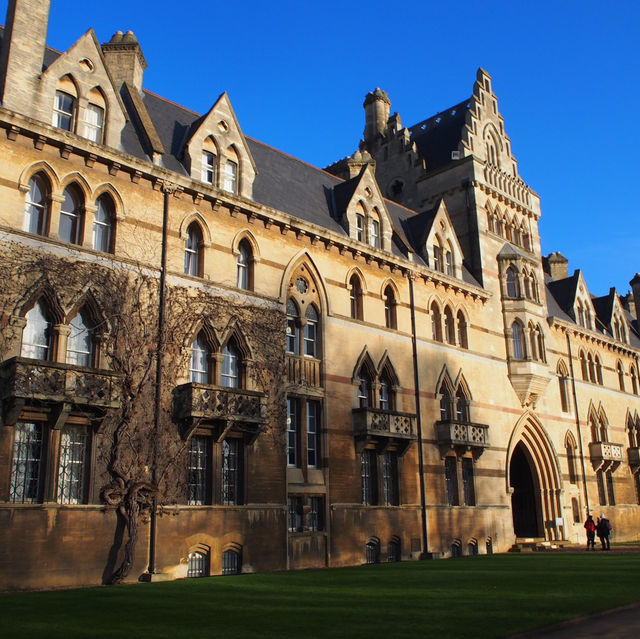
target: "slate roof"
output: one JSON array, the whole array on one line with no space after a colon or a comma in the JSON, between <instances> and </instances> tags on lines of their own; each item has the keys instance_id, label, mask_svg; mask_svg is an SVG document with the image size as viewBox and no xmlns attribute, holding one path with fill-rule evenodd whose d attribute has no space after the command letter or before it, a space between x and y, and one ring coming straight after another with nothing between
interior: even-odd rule
<instances>
[{"instance_id":1,"label":"slate roof","mask_svg":"<svg viewBox=\"0 0 640 639\"><path fill-rule=\"evenodd\" d=\"M547 282L547 289L565 316L567 316L575 323L574 311L573 310L579 278L579 272L577 269L573 275L561 280L551 280Z\"/></svg>"},{"instance_id":2,"label":"slate roof","mask_svg":"<svg viewBox=\"0 0 640 639\"><path fill-rule=\"evenodd\" d=\"M466 115L470 106L470 98L454 106L431 117L409 128L412 140L416 145L419 155L426 160L426 166L428 171L436 169L451 162L451 152L457 150L462 137L462 131L466 121Z\"/></svg>"}]
</instances>

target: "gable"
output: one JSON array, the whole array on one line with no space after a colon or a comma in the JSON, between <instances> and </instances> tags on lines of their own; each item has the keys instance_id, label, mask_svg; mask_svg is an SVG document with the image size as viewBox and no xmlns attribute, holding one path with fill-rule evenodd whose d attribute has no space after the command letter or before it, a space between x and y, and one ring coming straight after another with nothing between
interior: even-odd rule
<instances>
[{"instance_id":1,"label":"gable","mask_svg":"<svg viewBox=\"0 0 640 639\"><path fill-rule=\"evenodd\" d=\"M184 149L184 159L187 170L191 177L210 185L251 199L253 194L253 184L257 171L255 163L226 91L218 99L206 115L195 121ZM236 173L235 178L231 175L234 169Z\"/></svg>"},{"instance_id":2,"label":"gable","mask_svg":"<svg viewBox=\"0 0 640 639\"><path fill-rule=\"evenodd\" d=\"M73 120L70 131L84 137L119 149L121 134L127 120L126 111L119 94L115 89L112 78L106 66L102 52L93 30L89 30L69 49L57 57L42 74L35 110L39 119L56 126L54 118L54 101L58 90L71 96L75 101ZM102 130L98 139L95 131L96 111L102 110Z\"/></svg>"},{"instance_id":3,"label":"gable","mask_svg":"<svg viewBox=\"0 0 640 639\"><path fill-rule=\"evenodd\" d=\"M458 279L462 279L462 270L463 254L443 198L435 209L435 214L432 219L430 228L425 229L426 233L424 241L420 246L426 259L429 267Z\"/></svg>"}]
</instances>

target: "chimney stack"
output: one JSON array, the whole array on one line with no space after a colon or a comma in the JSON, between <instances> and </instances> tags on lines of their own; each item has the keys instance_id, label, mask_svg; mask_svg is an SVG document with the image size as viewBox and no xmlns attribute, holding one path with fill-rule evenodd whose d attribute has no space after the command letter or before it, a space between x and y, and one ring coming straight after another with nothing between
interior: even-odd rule
<instances>
[{"instance_id":1,"label":"chimney stack","mask_svg":"<svg viewBox=\"0 0 640 639\"><path fill-rule=\"evenodd\" d=\"M640 273L636 273L632 280L630 282L632 289L635 311L636 320L640 329Z\"/></svg>"},{"instance_id":2,"label":"chimney stack","mask_svg":"<svg viewBox=\"0 0 640 639\"><path fill-rule=\"evenodd\" d=\"M565 279L568 277L568 260L559 252L554 252L543 258L543 263L544 271L555 281Z\"/></svg>"},{"instance_id":3,"label":"chimney stack","mask_svg":"<svg viewBox=\"0 0 640 639\"><path fill-rule=\"evenodd\" d=\"M363 104L365 111L365 121L364 140L367 145L375 140L380 136L384 136L385 134L390 113L391 102L386 92L377 87L374 92L367 93Z\"/></svg>"},{"instance_id":4,"label":"chimney stack","mask_svg":"<svg viewBox=\"0 0 640 639\"><path fill-rule=\"evenodd\" d=\"M120 31L116 32L108 43L102 44L102 50L108 68L113 78L118 91L125 82L133 87L138 91L142 91L143 74L147 64L137 39L133 32L129 30L124 34Z\"/></svg>"}]
</instances>

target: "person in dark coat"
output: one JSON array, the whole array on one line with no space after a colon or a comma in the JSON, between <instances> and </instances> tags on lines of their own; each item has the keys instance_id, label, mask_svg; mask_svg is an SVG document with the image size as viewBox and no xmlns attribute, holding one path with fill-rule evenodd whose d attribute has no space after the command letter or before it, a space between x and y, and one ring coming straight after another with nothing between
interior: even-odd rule
<instances>
[{"instance_id":1,"label":"person in dark coat","mask_svg":"<svg viewBox=\"0 0 640 639\"><path fill-rule=\"evenodd\" d=\"M591 514L588 514L587 519L584 524L587 536L587 551L590 549L595 551L595 541L596 525L593 519Z\"/></svg>"},{"instance_id":2,"label":"person in dark coat","mask_svg":"<svg viewBox=\"0 0 640 639\"><path fill-rule=\"evenodd\" d=\"M597 534L601 542L602 550L610 550L610 542L609 538L612 527L609 521L604 514L601 514L597 526Z\"/></svg>"}]
</instances>

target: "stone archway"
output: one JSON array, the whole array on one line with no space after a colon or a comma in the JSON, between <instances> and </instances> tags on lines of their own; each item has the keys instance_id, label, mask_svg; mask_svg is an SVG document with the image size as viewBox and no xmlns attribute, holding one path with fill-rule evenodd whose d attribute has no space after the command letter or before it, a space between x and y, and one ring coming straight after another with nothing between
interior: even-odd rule
<instances>
[{"instance_id":1,"label":"stone archway","mask_svg":"<svg viewBox=\"0 0 640 639\"><path fill-rule=\"evenodd\" d=\"M561 478L557 456L546 432L539 420L532 412L527 412L521 417L513 431L508 448L506 473L507 483L506 489L511 495L514 532L516 537L544 538L550 541L563 539L565 535L565 527L561 517L562 511L560 500L561 492Z\"/></svg>"},{"instance_id":2,"label":"stone archway","mask_svg":"<svg viewBox=\"0 0 640 639\"><path fill-rule=\"evenodd\" d=\"M539 483L536 472L531 460L530 455L525 446L520 442L516 447L511 457L509 472L510 480L510 485L513 490L511 497L514 532L517 537L543 537L543 532L541 525L541 511L539 497Z\"/></svg>"}]
</instances>

